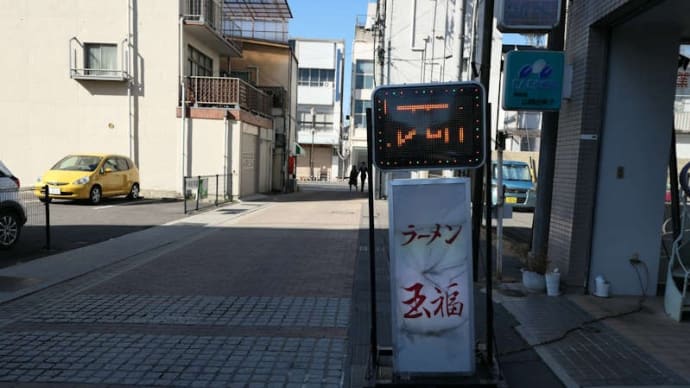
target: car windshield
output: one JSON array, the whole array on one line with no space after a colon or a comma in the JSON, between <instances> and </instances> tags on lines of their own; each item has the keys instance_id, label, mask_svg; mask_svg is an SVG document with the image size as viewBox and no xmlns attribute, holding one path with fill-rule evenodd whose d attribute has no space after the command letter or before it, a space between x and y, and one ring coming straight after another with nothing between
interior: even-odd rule
<instances>
[{"instance_id":1,"label":"car windshield","mask_svg":"<svg viewBox=\"0 0 690 388\"><path fill-rule=\"evenodd\" d=\"M71 155L64 158L54 165L51 169L54 170L85 171L94 171L99 164L102 158L95 156Z\"/></svg>"},{"instance_id":2,"label":"car windshield","mask_svg":"<svg viewBox=\"0 0 690 388\"><path fill-rule=\"evenodd\" d=\"M526 165L503 165L502 172L504 181L506 180L531 181L531 175L529 170ZM494 174L495 172L495 165L494 167Z\"/></svg>"},{"instance_id":3,"label":"car windshield","mask_svg":"<svg viewBox=\"0 0 690 388\"><path fill-rule=\"evenodd\" d=\"M504 179L511 180L531 181L531 176L528 167L523 165L503 165L503 171Z\"/></svg>"}]
</instances>

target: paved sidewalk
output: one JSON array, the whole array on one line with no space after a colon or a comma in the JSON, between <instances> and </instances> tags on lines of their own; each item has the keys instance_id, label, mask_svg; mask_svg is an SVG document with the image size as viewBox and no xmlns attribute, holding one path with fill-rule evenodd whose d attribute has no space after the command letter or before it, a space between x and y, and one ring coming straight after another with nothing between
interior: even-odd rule
<instances>
[{"instance_id":1,"label":"paved sidewalk","mask_svg":"<svg viewBox=\"0 0 690 388\"><path fill-rule=\"evenodd\" d=\"M234 204L145 231L0 271L0 276L33 280L14 290L2 293L0 310L0 385L49 384L78 384L144 386L249 386L340 387L345 377L347 329L350 323L352 284L363 196L335 191L331 193L301 193L274 197L269 201Z\"/></svg>"},{"instance_id":2,"label":"paved sidewalk","mask_svg":"<svg viewBox=\"0 0 690 388\"><path fill-rule=\"evenodd\" d=\"M508 243L503 267L508 269L505 278L514 280L497 285L494 300L506 308L519 322L516 329L521 335L549 366L567 387L601 387L605 386L628 387L668 387L675 386L690 387L690 322L674 322L663 312L663 296L649 297L642 300L638 297L618 297L602 298L574 293L554 297L539 293L528 292L520 283L521 274L515 270L521 267L519 259L513 256ZM511 236L528 236L530 233L510 233Z\"/></svg>"},{"instance_id":3,"label":"paved sidewalk","mask_svg":"<svg viewBox=\"0 0 690 388\"><path fill-rule=\"evenodd\" d=\"M690 382L679 373L674 371L651 353L645 351L628 337L606 321L597 321L596 316L578 306L569 296L552 297L541 294L531 294L524 297L514 297L498 294L497 299L519 322L518 331L530 345L542 344L535 349L566 386L572 387L627 386L690 386ZM649 326L644 328L652 334L659 327ZM618 318L624 322L630 317ZM686 333L686 342L690 333Z\"/></svg>"},{"instance_id":4,"label":"paved sidewalk","mask_svg":"<svg viewBox=\"0 0 690 388\"><path fill-rule=\"evenodd\" d=\"M675 323L663 313L663 297L647 298L640 312L610 319L605 317L638 310L638 298L600 298L578 294L553 297L528 292L520 283L520 262L510 250L511 243L505 245L503 263L503 283L494 282L495 327L498 358L506 384L512 387L552 387L562 385L569 387L690 387L690 322ZM481 312L484 292L474 292L477 306L476 327L478 341L484 341L484 322ZM551 381L548 373L541 373L538 365L529 365L531 354L537 355L561 381ZM387 218L387 209L384 201L377 206L377 222L381 219L384 229ZM378 303L381 309L388 309L386 289L379 292L383 297ZM387 273L379 268L378 278L387 286ZM512 230L511 236L530 236L523 230ZM510 335L514 329L525 342L521 343ZM528 228L527 223L509 223L511 227ZM381 312L380 322L390 322L385 312ZM379 247L385 257L386 245ZM384 334L383 344L390 340ZM486 245L482 240L480 250ZM480 274L484 270L480 264Z\"/></svg>"},{"instance_id":5,"label":"paved sidewalk","mask_svg":"<svg viewBox=\"0 0 690 388\"><path fill-rule=\"evenodd\" d=\"M32 387L89 385L102 386L198 386L362 387L371 381L369 366L368 217L365 194L347 191L347 186L311 184L300 193L255 198L97 244L0 270L0 386ZM526 293L517 282L497 286L494 298L497 351L505 383L512 387L605 386L690 386L690 322L676 323L665 317L658 298L647 298L641 311L608 320L599 318L637 309L637 299L568 295L557 297ZM376 200L377 264L378 339L383 346L390 344L390 314L387 263L387 202ZM475 290L477 341L485 340L484 297L481 281ZM508 252L504 259L505 279L518 279L519 261Z\"/></svg>"}]
</instances>

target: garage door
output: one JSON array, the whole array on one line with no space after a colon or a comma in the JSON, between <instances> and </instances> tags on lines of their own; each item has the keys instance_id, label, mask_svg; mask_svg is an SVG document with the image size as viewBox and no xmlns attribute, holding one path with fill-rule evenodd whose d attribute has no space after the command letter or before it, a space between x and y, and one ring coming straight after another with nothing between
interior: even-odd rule
<instances>
[{"instance_id":1,"label":"garage door","mask_svg":"<svg viewBox=\"0 0 690 388\"><path fill-rule=\"evenodd\" d=\"M240 197L251 195L257 193L257 166L258 168L257 158L258 136L250 134L244 133L243 132L241 142L241 154Z\"/></svg>"}]
</instances>

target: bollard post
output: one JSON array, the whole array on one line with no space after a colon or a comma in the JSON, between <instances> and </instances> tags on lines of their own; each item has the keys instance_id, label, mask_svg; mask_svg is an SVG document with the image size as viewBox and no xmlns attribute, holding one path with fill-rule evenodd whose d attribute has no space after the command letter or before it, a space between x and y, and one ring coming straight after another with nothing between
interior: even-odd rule
<instances>
[{"instance_id":1,"label":"bollard post","mask_svg":"<svg viewBox=\"0 0 690 388\"><path fill-rule=\"evenodd\" d=\"M218 199L219 191L218 193L219 180L219 176L220 175L216 174L215 196L215 206L218 206L219 202Z\"/></svg>"},{"instance_id":2,"label":"bollard post","mask_svg":"<svg viewBox=\"0 0 690 388\"><path fill-rule=\"evenodd\" d=\"M44 198L46 217L46 250L50 250L51 246L50 225L50 200L48 188L48 184L44 186L45 194Z\"/></svg>"},{"instance_id":3,"label":"bollard post","mask_svg":"<svg viewBox=\"0 0 690 388\"><path fill-rule=\"evenodd\" d=\"M200 210L199 209L199 205L201 189L201 176L198 176L197 186L197 190L196 207L196 211Z\"/></svg>"},{"instance_id":4,"label":"bollard post","mask_svg":"<svg viewBox=\"0 0 690 388\"><path fill-rule=\"evenodd\" d=\"M182 195L183 193L184 210L184 214L187 214L187 200L186 179L187 178L183 177L183 188Z\"/></svg>"}]
</instances>

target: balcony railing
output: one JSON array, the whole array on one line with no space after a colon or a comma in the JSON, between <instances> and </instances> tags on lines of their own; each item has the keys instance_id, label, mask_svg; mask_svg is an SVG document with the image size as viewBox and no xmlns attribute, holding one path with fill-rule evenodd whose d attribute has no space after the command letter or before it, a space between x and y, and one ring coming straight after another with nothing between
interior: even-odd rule
<instances>
[{"instance_id":1,"label":"balcony railing","mask_svg":"<svg viewBox=\"0 0 690 388\"><path fill-rule=\"evenodd\" d=\"M268 95L272 97L272 107L277 108L286 109L287 99L287 91L282 87L264 87L260 86L259 89Z\"/></svg>"},{"instance_id":2,"label":"balcony railing","mask_svg":"<svg viewBox=\"0 0 690 388\"><path fill-rule=\"evenodd\" d=\"M186 90L185 103L193 106L204 107L232 107L241 109L270 118L273 102L273 97L265 93L246 82L238 78L218 77L198 77L194 76L185 78Z\"/></svg>"},{"instance_id":3,"label":"balcony railing","mask_svg":"<svg viewBox=\"0 0 690 388\"><path fill-rule=\"evenodd\" d=\"M91 68L87 68L85 64L88 54L87 49L88 41L86 45L76 37L72 37L69 41L69 70L70 78L77 80L94 80L117 81L126 81L131 79L130 68L130 52L129 41L125 38L120 42L118 47L119 65L114 63L107 68L101 67Z\"/></svg>"}]
</instances>

